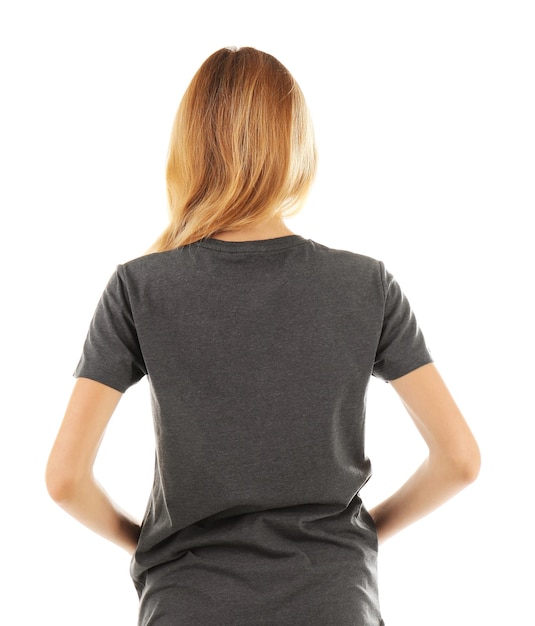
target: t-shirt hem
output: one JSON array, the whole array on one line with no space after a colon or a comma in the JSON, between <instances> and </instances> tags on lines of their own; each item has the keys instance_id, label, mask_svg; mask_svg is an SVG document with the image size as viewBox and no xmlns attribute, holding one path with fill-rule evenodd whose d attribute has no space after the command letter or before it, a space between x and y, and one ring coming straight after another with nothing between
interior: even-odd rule
<instances>
[{"instance_id":1,"label":"t-shirt hem","mask_svg":"<svg viewBox=\"0 0 535 626\"><path fill-rule=\"evenodd\" d=\"M119 381L116 379L106 375L104 375L100 372L95 374L93 371L78 370L78 369L73 372L73 377L78 378L82 377L90 379L99 382L120 392L123 393L129 388L129 385Z\"/></svg>"},{"instance_id":2,"label":"t-shirt hem","mask_svg":"<svg viewBox=\"0 0 535 626\"><path fill-rule=\"evenodd\" d=\"M421 360L415 361L410 364L405 364L401 367L392 369L389 370L388 374L382 373L379 377L388 383L404 376L418 369L423 366L434 362L432 357L428 356L430 357L422 359Z\"/></svg>"}]
</instances>

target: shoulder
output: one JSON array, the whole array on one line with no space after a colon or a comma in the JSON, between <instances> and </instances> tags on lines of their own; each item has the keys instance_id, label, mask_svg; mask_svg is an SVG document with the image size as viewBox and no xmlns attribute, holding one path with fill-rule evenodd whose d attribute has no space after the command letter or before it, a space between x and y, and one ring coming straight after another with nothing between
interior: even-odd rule
<instances>
[{"instance_id":1,"label":"shoulder","mask_svg":"<svg viewBox=\"0 0 535 626\"><path fill-rule=\"evenodd\" d=\"M351 275L362 279L366 278L382 285L385 274L385 270L383 262L374 257L346 249L330 247L312 240L309 240L318 258L322 259L325 263L339 270L347 271Z\"/></svg>"},{"instance_id":2,"label":"shoulder","mask_svg":"<svg viewBox=\"0 0 535 626\"><path fill-rule=\"evenodd\" d=\"M168 251L151 253L132 258L120 263L117 267L117 271L120 277L124 282L131 283L143 282L146 280L153 280L158 277L178 272L187 265L192 252L189 246Z\"/></svg>"},{"instance_id":3,"label":"shoulder","mask_svg":"<svg viewBox=\"0 0 535 626\"><path fill-rule=\"evenodd\" d=\"M160 266L169 261L172 256L176 256L178 250L173 250L171 251L150 253L131 258L119 264L120 271L125 274L134 274L142 272L146 269L152 269Z\"/></svg>"}]
</instances>

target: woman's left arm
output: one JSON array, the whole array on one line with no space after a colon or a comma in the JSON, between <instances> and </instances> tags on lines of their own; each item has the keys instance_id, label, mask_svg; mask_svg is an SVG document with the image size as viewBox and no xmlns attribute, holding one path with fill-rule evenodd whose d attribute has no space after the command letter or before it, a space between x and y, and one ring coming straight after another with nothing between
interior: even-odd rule
<instances>
[{"instance_id":1,"label":"woman's left arm","mask_svg":"<svg viewBox=\"0 0 535 626\"><path fill-rule=\"evenodd\" d=\"M64 418L48 459L45 479L48 492L52 499L68 513L88 528L133 554L139 538L140 525L111 499L93 475L93 465L107 425L122 395L120 391L91 379L79 377L76 381Z\"/></svg>"}]
</instances>

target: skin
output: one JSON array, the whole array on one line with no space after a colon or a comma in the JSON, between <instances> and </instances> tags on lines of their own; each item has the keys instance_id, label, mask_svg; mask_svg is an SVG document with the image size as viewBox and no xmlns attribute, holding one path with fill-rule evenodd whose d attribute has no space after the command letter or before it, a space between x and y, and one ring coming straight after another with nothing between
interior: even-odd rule
<instances>
[{"instance_id":1,"label":"skin","mask_svg":"<svg viewBox=\"0 0 535 626\"><path fill-rule=\"evenodd\" d=\"M431 363L419 368L408 374L390 382L397 393L428 447L428 456L410 478L392 495L369 511L377 526L379 544L439 507L476 479L479 473L481 462L480 449L470 429L435 365Z\"/></svg>"},{"instance_id":2,"label":"skin","mask_svg":"<svg viewBox=\"0 0 535 626\"><path fill-rule=\"evenodd\" d=\"M442 505L477 478L481 462L479 447L464 418L436 367L432 362L390 382L427 445L429 452L422 464L395 493L369 511L377 527L379 544ZM93 475L93 466L107 426L123 394L99 382L81 377L76 379L63 420L48 459L45 478L47 489L52 499L68 513L91 530L119 546L132 555L136 547L140 531L140 524L109 497ZM230 241L241 241L267 239L293 234L281 220L273 220L260 227L244 229L237 231L221 231L214 238Z\"/></svg>"},{"instance_id":3,"label":"skin","mask_svg":"<svg viewBox=\"0 0 535 626\"><path fill-rule=\"evenodd\" d=\"M76 379L72 393L60 428L49 457L46 469L46 485L51 498L68 513L90 529L123 548L130 554L133 554L139 536L140 526L138 522L124 511L111 499L93 475L93 466L107 425L123 394L115 389L91 379L81 377Z\"/></svg>"},{"instance_id":4,"label":"skin","mask_svg":"<svg viewBox=\"0 0 535 626\"><path fill-rule=\"evenodd\" d=\"M264 223L259 225L240 229L236 231L226 230L228 231L220 231L211 238L220 239L226 241L251 241L264 239L268 239L296 234L288 229L286 225L282 219L275 217Z\"/></svg>"}]
</instances>

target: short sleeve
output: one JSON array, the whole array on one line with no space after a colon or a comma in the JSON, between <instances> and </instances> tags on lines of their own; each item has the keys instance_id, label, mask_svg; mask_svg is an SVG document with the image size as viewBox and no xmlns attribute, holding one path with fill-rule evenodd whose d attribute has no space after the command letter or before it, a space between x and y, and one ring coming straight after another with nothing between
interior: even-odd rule
<instances>
[{"instance_id":1,"label":"short sleeve","mask_svg":"<svg viewBox=\"0 0 535 626\"><path fill-rule=\"evenodd\" d=\"M140 380L147 372L140 346L125 284L121 275L121 265L119 264L110 278L95 309L83 347L81 357L72 376L89 378L109 386L123 393L131 386Z\"/></svg>"},{"instance_id":2,"label":"short sleeve","mask_svg":"<svg viewBox=\"0 0 535 626\"><path fill-rule=\"evenodd\" d=\"M384 292L384 313L381 333L377 348L372 375L387 382L407 374L417 368L433 361L413 311L398 283L391 273L386 270L382 262L380 263Z\"/></svg>"}]
</instances>

